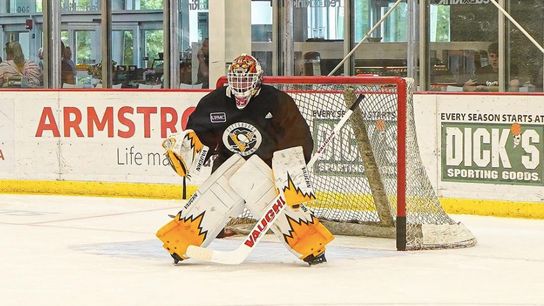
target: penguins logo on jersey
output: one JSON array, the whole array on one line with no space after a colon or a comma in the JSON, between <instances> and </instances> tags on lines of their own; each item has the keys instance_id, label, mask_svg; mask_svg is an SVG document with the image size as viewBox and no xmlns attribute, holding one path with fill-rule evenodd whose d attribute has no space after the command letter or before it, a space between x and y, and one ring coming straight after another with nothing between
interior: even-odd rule
<instances>
[{"instance_id":1,"label":"penguins logo on jersey","mask_svg":"<svg viewBox=\"0 0 544 306\"><path fill-rule=\"evenodd\" d=\"M225 129L222 139L224 144L226 148L232 152L239 154L243 156L248 156L254 153L259 147L262 141L262 136L258 129L252 125L244 122L238 122L231 125Z\"/></svg>"}]
</instances>

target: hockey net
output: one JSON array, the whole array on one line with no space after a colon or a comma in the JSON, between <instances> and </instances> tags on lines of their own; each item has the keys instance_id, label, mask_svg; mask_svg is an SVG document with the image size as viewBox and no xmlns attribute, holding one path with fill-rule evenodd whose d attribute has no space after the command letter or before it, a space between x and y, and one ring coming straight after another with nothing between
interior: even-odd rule
<instances>
[{"instance_id":1,"label":"hockey net","mask_svg":"<svg viewBox=\"0 0 544 306\"><path fill-rule=\"evenodd\" d=\"M426 173L419 153L413 111L413 80L393 77L265 77L264 82L286 92L292 96L309 126L312 133L315 149L323 141L343 115L356 96L364 94L364 99L340 132L310 170L317 199L308 205L326 226L335 234L396 238L398 250L466 247L474 245L476 240L469 230L462 224L451 219L443 209ZM243 234L243 224L254 219L247 210L242 216L231 221L228 226Z\"/></svg>"}]
</instances>

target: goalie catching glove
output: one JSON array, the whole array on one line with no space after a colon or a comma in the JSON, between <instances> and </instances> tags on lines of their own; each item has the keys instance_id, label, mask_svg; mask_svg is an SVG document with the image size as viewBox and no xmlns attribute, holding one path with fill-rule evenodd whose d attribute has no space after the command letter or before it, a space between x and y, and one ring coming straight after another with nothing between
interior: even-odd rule
<instances>
[{"instance_id":1,"label":"goalie catching glove","mask_svg":"<svg viewBox=\"0 0 544 306\"><path fill-rule=\"evenodd\" d=\"M170 135L163 141L162 146L166 151L165 155L166 155L172 167L177 174L183 177L190 177L190 173L196 173L200 171L204 163L207 154L210 149L202 143L195 132L190 129L188 129L180 133Z\"/></svg>"}]
</instances>

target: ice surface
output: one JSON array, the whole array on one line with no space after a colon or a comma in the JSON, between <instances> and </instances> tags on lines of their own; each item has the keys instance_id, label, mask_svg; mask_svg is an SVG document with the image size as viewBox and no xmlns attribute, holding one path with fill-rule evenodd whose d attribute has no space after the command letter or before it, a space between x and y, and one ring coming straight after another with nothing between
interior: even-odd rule
<instances>
[{"instance_id":1,"label":"ice surface","mask_svg":"<svg viewBox=\"0 0 544 306\"><path fill-rule=\"evenodd\" d=\"M260 305L264 306L291 305L544 305L544 221L472 216L452 216L462 222L478 237L478 246L466 249L402 252L394 251L394 240L353 237L337 237L327 250L328 263L310 267L293 256L273 237L266 237L244 264L236 266L226 266L188 260L175 266L154 235L158 228L170 220L167 214L176 213L182 203L177 201L84 197L10 195L1 194L0 202L0 305L211 305ZM241 241L241 236L216 241L210 246L219 249L234 249Z\"/></svg>"}]
</instances>

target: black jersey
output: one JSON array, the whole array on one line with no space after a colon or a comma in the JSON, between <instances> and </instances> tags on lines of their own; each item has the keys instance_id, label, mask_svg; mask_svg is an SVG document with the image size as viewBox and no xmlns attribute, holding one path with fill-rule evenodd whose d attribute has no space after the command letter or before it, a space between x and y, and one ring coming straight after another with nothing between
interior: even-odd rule
<instances>
[{"instance_id":1,"label":"black jersey","mask_svg":"<svg viewBox=\"0 0 544 306\"><path fill-rule=\"evenodd\" d=\"M194 130L202 142L209 147L211 151L218 155L214 162L213 171L233 154L239 154L246 159L255 153L270 166L274 151L302 145L306 162L309 161L313 148L313 142L309 128L292 98L287 94L271 86L262 84L258 95L251 98L250 102L241 110L236 107L234 96L229 97L226 93L226 87L218 88L202 98L188 120L187 128Z\"/></svg>"}]
</instances>

